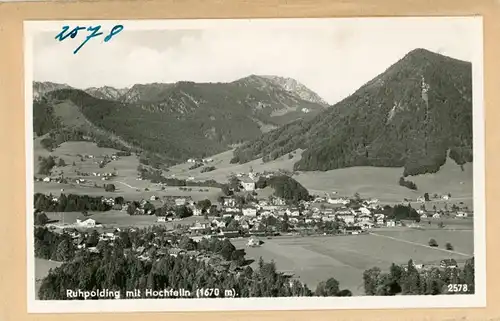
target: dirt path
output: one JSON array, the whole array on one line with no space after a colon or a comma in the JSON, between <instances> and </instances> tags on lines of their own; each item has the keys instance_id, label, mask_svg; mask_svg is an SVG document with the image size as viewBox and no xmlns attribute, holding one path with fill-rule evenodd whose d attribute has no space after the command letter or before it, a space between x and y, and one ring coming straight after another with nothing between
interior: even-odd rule
<instances>
[{"instance_id":1,"label":"dirt path","mask_svg":"<svg viewBox=\"0 0 500 321\"><path fill-rule=\"evenodd\" d=\"M134 187L124 182L118 181L116 182L119 183L126 186L127 187L135 190L137 189L141 189L137 187Z\"/></svg>"},{"instance_id":2,"label":"dirt path","mask_svg":"<svg viewBox=\"0 0 500 321\"><path fill-rule=\"evenodd\" d=\"M423 244L405 240L403 239L393 237L370 232L369 234L380 237L391 239L397 241L406 243L423 247L441 251L448 253L451 253L463 256L470 257L472 256L472 254L468 254L455 251L445 250L447 249L442 249L437 247L433 247Z\"/></svg>"}]
</instances>

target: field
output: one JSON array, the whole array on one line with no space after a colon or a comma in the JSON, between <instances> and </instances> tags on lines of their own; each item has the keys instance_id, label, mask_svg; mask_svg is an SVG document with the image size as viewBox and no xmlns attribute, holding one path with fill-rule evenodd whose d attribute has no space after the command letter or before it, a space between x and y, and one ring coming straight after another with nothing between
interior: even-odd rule
<instances>
[{"instance_id":1,"label":"field","mask_svg":"<svg viewBox=\"0 0 500 321\"><path fill-rule=\"evenodd\" d=\"M51 261L44 259L39 258L35 258L35 295L37 300L38 298L38 292L41 285L41 280L47 276L50 270L55 268L61 265L62 264L61 262Z\"/></svg>"},{"instance_id":2,"label":"field","mask_svg":"<svg viewBox=\"0 0 500 321\"><path fill-rule=\"evenodd\" d=\"M301 173L294 178L307 188L310 192L322 195L336 191L338 196L351 196L358 192L362 198L374 197L386 203L399 202L406 198L414 200L425 193L442 195L450 193L452 197L449 202L461 201L470 207L472 203L472 164L466 164L463 171L450 158L436 174L425 174L406 178L412 181L419 187L416 191L401 186L397 183L403 172L403 168L360 167L340 169L323 172L313 172ZM437 206L444 202L437 201Z\"/></svg>"},{"instance_id":3,"label":"field","mask_svg":"<svg viewBox=\"0 0 500 321\"><path fill-rule=\"evenodd\" d=\"M399 203L405 198L414 200L425 193L442 195L450 193L452 197L448 204L461 202L472 209L472 187L473 181L472 164L465 164L463 170L449 158L437 173L412 176L407 178L415 183L419 189L415 191L401 186L397 183L403 172L403 168L367 167L360 167L339 169L322 172L297 172L294 178L312 193L322 196L335 192L337 196L351 196L358 192L363 198L378 198L381 202L390 204ZM291 159L286 155L270 162L264 163L261 159L242 164L229 164L233 154L229 151L213 156L213 161L206 166L216 166L216 170L201 174L202 167L190 170L188 169L193 164L185 163L171 167L165 174L179 178L193 177L197 180L206 180L211 179L221 182L227 182L229 176L238 173L247 173L252 169L257 172L270 171L282 169L293 172L293 166L301 157L301 150L297 150ZM427 206L442 208L446 202L438 200L429 202ZM414 207L421 206L414 201Z\"/></svg>"},{"instance_id":4,"label":"field","mask_svg":"<svg viewBox=\"0 0 500 321\"><path fill-rule=\"evenodd\" d=\"M159 185L146 181L137 179L137 169L139 162L137 155L125 156L112 161L102 168L95 163L103 159L104 155L111 155L118 151L110 148L101 148L90 142L66 142L49 154L63 159L67 165L63 167L54 167L52 171L52 177L61 174L66 178L84 178L88 183L79 185L75 183L63 184L52 182L34 182L34 191L48 194L59 195L63 189L64 193L83 194L94 196L116 197L121 196L128 200L148 199L152 196L190 196L196 201L208 198L214 202L221 193L220 189L207 187L200 188L192 186L192 191L182 191L177 187L167 187L163 190ZM102 181L100 176L84 176L78 175L77 171L90 174L97 173L116 172L116 177L109 181ZM41 148L35 140L39 148L35 148L34 158L36 171L39 155L47 157L49 153ZM105 183L113 183L116 188L116 192L107 192L101 187ZM81 159L79 155L94 155L94 159ZM42 178L42 175L35 175Z\"/></svg>"},{"instance_id":5,"label":"field","mask_svg":"<svg viewBox=\"0 0 500 321\"><path fill-rule=\"evenodd\" d=\"M75 223L77 219L85 220L90 218L94 219L97 223L101 224L105 227L136 227L140 228L155 225L165 226L172 229L179 224L184 225L190 225L196 222L204 223L209 221L202 216L194 216L174 221L157 223L157 217L153 215L135 215L131 216L124 212L113 210L105 212L90 212L88 216L85 216L78 212L50 212L46 213L47 217L52 221L56 221L69 224Z\"/></svg>"},{"instance_id":6,"label":"field","mask_svg":"<svg viewBox=\"0 0 500 321\"><path fill-rule=\"evenodd\" d=\"M259 247L246 247L246 239L234 239L233 244L238 248L245 248L248 258L256 261L251 265L255 267L260 256L266 261L274 260L279 271L293 272L296 277L314 290L319 282L332 277L336 278L340 283L341 288L348 288L356 295L363 295L363 272L367 269L377 266L383 270L388 269L391 263L404 264L411 258L417 264L439 264L441 259L453 258L462 263L472 256L472 231L464 231L460 232L436 230L411 231L396 230L392 231L376 231L376 234L345 236L287 237L275 237L271 239L262 239L265 243ZM437 239L440 248L431 248L426 244L431 237ZM444 242L450 242L456 247L454 252L444 250Z\"/></svg>"}]
</instances>

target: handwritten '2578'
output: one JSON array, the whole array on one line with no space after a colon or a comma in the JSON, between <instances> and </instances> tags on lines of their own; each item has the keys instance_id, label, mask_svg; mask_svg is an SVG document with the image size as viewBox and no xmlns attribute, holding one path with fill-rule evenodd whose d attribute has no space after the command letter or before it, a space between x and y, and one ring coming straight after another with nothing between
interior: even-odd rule
<instances>
[{"instance_id":1,"label":"handwritten '2578'","mask_svg":"<svg viewBox=\"0 0 500 321\"><path fill-rule=\"evenodd\" d=\"M90 33L86 37L84 41L75 49L73 53L75 54L91 39L103 35L103 32L100 32L101 26L102 25L98 25L94 27L93 26L85 27L78 26L74 27L71 31L69 31L70 27L68 26L63 26L61 32L54 38L57 40L62 41L69 37L73 39L78 35L78 31L82 30L86 30ZM116 34L120 33L123 29L123 25L115 25L104 39L104 42L109 42Z\"/></svg>"}]
</instances>

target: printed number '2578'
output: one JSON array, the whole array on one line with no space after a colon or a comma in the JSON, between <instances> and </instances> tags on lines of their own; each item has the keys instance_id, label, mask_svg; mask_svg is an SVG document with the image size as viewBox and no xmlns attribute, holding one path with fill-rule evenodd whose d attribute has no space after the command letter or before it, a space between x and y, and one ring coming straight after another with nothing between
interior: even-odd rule
<instances>
[{"instance_id":1,"label":"printed number '2578'","mask_svg":"<svg viewBox=\"0 0 500 321\"><path fill-rule=\"evenodd\" d=\"M468 285L466 284L448 284L448 292L456 292L454 293L461 292L467 292L468 290Z\"/></svg>"}]
</instances>

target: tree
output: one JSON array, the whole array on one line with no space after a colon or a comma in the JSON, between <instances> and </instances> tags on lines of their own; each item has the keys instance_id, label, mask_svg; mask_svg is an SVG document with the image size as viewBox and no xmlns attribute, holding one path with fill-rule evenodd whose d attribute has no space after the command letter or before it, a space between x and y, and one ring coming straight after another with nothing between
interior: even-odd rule
<instances>
[{"instance_id":1,"label":"tree","mask_svg":"<svg viewBox=\"0 0 500 321\"><path fill-rule=\"evenodd\" d=\"M426 193L428 192L424 193L424 199L426 202L430 201L430 197L428 193Z\"/></svg>"},{"instance_id":2,"label":"tree","mask_svg":"<svg viewBox=\"0 0 500 321\"><path fill-rule=\"evenodd\" d=\"M445 246L446 250L452 251L454 249L451 243L447 242Z\"/></svg>"},{"instance_id":3,"label":"tree","mask_svg":"<svg viewBox=\"0 0 500 321\"><path fill-rule=\"evenodd\" d=\"M188 207L184 205L182 206L177 206L174 211L176 216L179 218L184 218L189 217L193 215L193 211Z\"/></svg>"},{"instance_id":4,"label":"tree","mask_svg":"<svg viewBox=\"0 0 500 321\"><path fill-rule=\"evenodd\" d=\"M116 188L114 184L105 184L104 187L105 191L108 192L115 192Z\"/></svg>"},{"instance_id":5,"label":"tree","mask_svg":"<svg viewBox=\"0 0 500 321\"><path fill-rule=\"evenodd\" d=\"M179 242L179 248L189 251L192 250L194 250L196 246L193 240L187 236L185 235L184 234Z\"/></svg>"},{"instance_id":6,"label":"tree","mask_svg":"<svg viewBox=\"0 0 500 321\"><path fill-rule=\"evenodd\" d=\"M438 224L439 229L440 228L444 228L444 224L441 220Z\"/></svg>"},{"instance_id":7,"label":"tree","mask_svg":"<svg viewBox=\"0 0 500 321\"><path fill-rule=\"evenodd\" d=\"M127 213L130 215L134 215L136 214L137 206L135 202L130 202L132 203L128 204L127 209Z\"/></svg>"},{"instance_id":8,"label":"tree","mask_svg":"<svg viewBox=\"0 0 500 321\"><path fill-rule=\"evenodd\" d=\"M49 220L45 213L41 212L39 212L35 211L34 218L34 224L37 225L45 225Z\"/></svg>"},{"instance_id":9,"label":"tree","mask_svg":"<svg viewBox=\"0 0 500 321\"><path fill-rule=\"evenodd\" d=\"M402 286L402 293L408 295L416 295L420 294L420 275L413 262L414 261L410 259L407 266L406 270L403 274L402 283L401 288Z\"/></svg>"},{"instance_id":10,"label":"tree","mask_svg":"<svg viewBox=\"0 0 500 321\"><path fill-rule=\"evenodd\" d=\"M336 279L332 278L330 278L326 281L325 286L325 292L327 296L337 296L340 290L339 287L339 283Z\"/></svg>"},{"instance_id":11,"label":"tree","mask_svg":"<svg viewBox=\"0 0 500 321\"><path fill-rule=\"evenodd\" d=\"M197 207L203 211L205 211L210 208L212 204L210 200L208 199L204 199L206 200L202 200L197 203Z\"/></svg>"},{"instance_id":12,"label":"tree","mask_svg":"<svg viewBox=\"0 0 500 321\"><path fill-rule=\"evenodd\" d=\"M121 196L119 196L115 198L115 204L120 204L120 205L124 204L124 198Z\"/></svg>"},{"instance_id":13,"label":"tree","mask_svg":"<svg viewBox=\"0 0 500 321\"><path fill-rule=\"evenodd\" d=\"M231 260L232 254L236 249L229 239L225 239L222 241L222 245L220 253L226 261L227 260Z\"/></svg>"},{"instance_id":14,"label":"tree","mask_svg":"<svg viewBox=\"0 0 500 321\"><path fill-rule=\"evenodd\" d=\"M67 165L66 164L64 160L65 159L59 158L57 166L59 167L63 167Z\"/></svg>"},{"instance_id":15,"label":"tree","mask_svg":"<svg viewBox=\"0 0 500 321\"><path fill-rule=\"evenodd\" d=\"M97 231L95 230L93 230L89 236L86 241L86 246L89 247L94 247L98 244L99 240L99 235Z\"/></svg>"},{"instance_id":16,"label":"tree","mask_svg":"<svg viewBox=\"0 0 500 321\"><path fill-rule=\"evenodd\" d=\"M364 271L363 275L364 285L365 294L368 295L375 295L377 292L377 288L379 283L379 279L381 272L380 268L376 267Z\"/></svg>"},{"instance_id":17,"label":"tree","mask_svg":"<svg viewBox=\"0 0 500 321\"><path fill-rule=\"evenodd\" d=\"M438 244L436 240L432 238L431 238L428 243L430 245L428 246L434 247L438 247Z\"/></svg>"},{"instance_id":18,"label":"tree","mask_svg":"<svg viewBox=\"0 0 500 321\"><path fill-rule=\"evenodd\" d=\"M73 255L73 248L72 250L73 245L70 239L66 237L58 244L55 254L55 258L53 258L57 261L67 261L71 259Z\"/></svg>"},{"instance_id":19,"label":"tree","mask_svg":"<svg viewBox=\"0 0 500 321\"><path fill-rule=\"evenodd\" d=\"M145 213L148 214L152 215L155 214L155 209L154 205L149 202L146 202L143 207Z\"/></svg>"}]
</instances>

